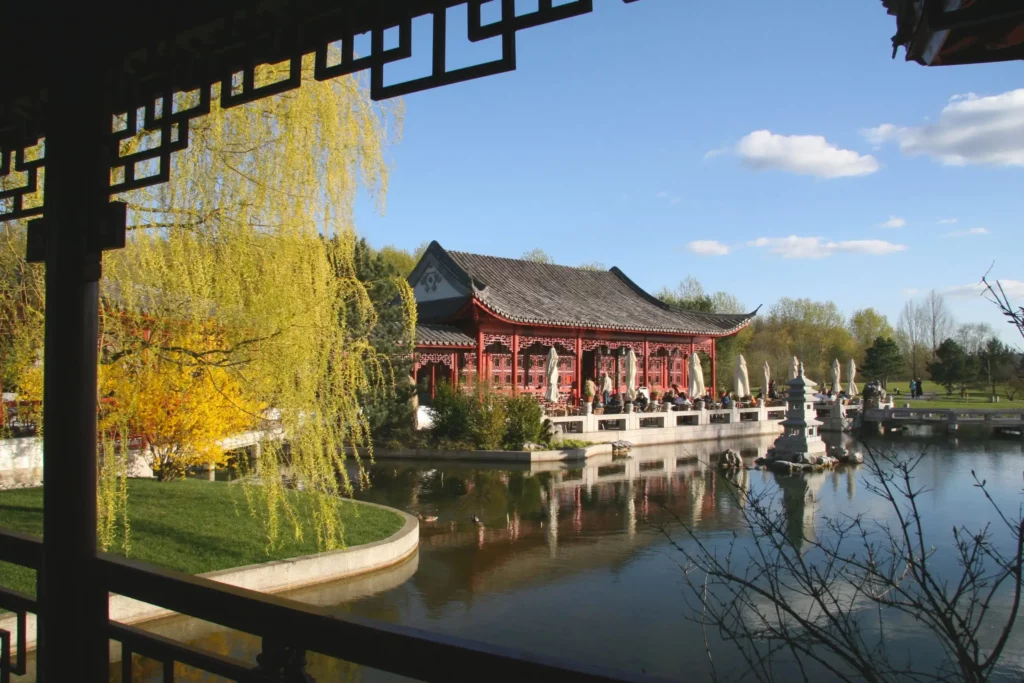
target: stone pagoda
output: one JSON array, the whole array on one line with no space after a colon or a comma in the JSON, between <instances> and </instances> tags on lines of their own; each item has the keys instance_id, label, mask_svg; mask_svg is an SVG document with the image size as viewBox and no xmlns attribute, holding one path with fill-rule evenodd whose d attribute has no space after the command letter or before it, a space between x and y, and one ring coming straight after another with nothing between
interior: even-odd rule
<instances>
[{"instance_id":1,"label":"stone pagoda","mask_svg":"<svg viewBox=\"0 0 1024 683\"><path fill-rule=\"evenodd\" d=\"M802 462L804 457L812 463L822 456L827 455L827 444L821 439L820 432L821 422L817 420L814 408L816 383L805 377L802 361L797 376L787 382L788 389L786 418L781 423L785 431L774 443L775 458L792 462Z\"/></svg>"}]
</instances>

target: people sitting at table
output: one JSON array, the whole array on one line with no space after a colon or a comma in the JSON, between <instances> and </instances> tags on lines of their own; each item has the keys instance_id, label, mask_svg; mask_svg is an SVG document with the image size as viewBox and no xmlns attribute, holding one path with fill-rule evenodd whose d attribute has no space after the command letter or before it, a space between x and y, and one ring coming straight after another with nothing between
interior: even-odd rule
<instances>
[{"instance_id":1,"label":"people sitting at table","mask_svg":"<svg viewBox=\"0 0 1024 683\"><path fill-rule=\"evenodd\" d=\"M646 412L649 402L647 396L643 393L638 393L634 400L634 405L636 410L640 412Z\"/></svg>"},{"instance_id":2,"label":"people sitting at table","mask_svg":"<svg viewBox=\"0 0 1024 683\"><path fill-rule=\"evenodd\" d=\"M728 409L732 407L732 400L730 396L729 392L723 391L720 398L720 402L723 409Z\"/></svg>"},{"instance_id":3,"label":"people sitting at table","mask_svg":"<svg viewBox=\"0 0 1024 683\"><path fill-rule=\"evenodd\" d=\"M673 403L676 409L689 406L689 402L686 397L685 393L679 392L675 397Z\"/></svg>"}]
</instances>

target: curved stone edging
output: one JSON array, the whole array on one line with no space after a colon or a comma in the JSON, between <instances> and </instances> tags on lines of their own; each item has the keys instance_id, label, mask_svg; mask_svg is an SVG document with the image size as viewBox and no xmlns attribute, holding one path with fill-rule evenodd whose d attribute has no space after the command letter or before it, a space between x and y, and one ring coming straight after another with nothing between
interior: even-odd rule
<instances>
[{"instance_id":1,"label":"curved stone edging","mask_svg":"<svg viewBox=\"0 0 1024 683\"><path fill-rule=\"evenodd\" d=\"M265 593L276 593L298 589L314 584L347 578L379 570L399 563L417 552L419 540L419 522L415 517L401 510L365 501L351 501L356 504L382 508L394 512L404 519L404 526L389 538L349 548L205 573L199 576L223 583ZM111 620L129 625L174 615L173 611L112 593L109 598L109 616ZM28 649L35 649L36 623L35 614L27 614L26 635ZM14 615L0 619L0 629L14 631L16 627Z\"/></svg>"}]
</instances>

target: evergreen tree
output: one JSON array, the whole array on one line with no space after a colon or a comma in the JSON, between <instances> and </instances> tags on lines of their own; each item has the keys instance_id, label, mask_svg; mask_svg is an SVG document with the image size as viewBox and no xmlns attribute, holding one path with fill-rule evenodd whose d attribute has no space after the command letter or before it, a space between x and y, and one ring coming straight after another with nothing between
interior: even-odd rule
<instances>
[{"instance_id":1,"label":"evergreen tree","mask_svg":"<svg viewBox=\"0 0 1024 683\"><path fill-rule=\"evenodd\" d=\"M997 396L997 384L1008 382L1018 376L1018 369L1015 362L1016 356L1012 350L996 338L992 337L987 341L979 352L978 359L981 370L986 379L991 391L991 396Z\"/></svg>"},{"instance_id":2,"label":"evergreen tree","mask_svg":"<svg viewBox=\"0 0 1024 683\"><path fill-rule=\"evenodd\" d=\"M375 251L363 238L355 244L355 275L365 287L377 316L366 331L369 340L378 358L384 365L384 371L392 376L393 380L363 391L360 399L374 439L391 438L413 423L411 399L415 388L410 380L412 369L413 325L409 325L409 310L401 304L400 288L407 273L400 272L402 264L385 250Z\"/></svg>"},{"instance_id":3,"label":"evergreen tree","mask_svg":"<svg viewBox=\"0 0 1024 683\"><path fill-rule=\"evenodd\" d=\"M862 368L863 373L869 377L879 379L883 387L887 389L887 380L901 371L904 365L904 360L898 344L891 338L879 336L875 338L874 343L865 351L865 358Z\"/></svg>"},{"instance_id":4,"label":"evergreen tree","mask_svg":"<svg viewBox=\"0 0 1024 683\"><path fill-rule=\"evenodd\" d=\"M952 394L954 389L958 388L963 396L968 384L974 380L977 374L976 359L970 355L953 339L948 338L937 347L935 354L935 360L927 364L927 368L933 380L945 387L948 394Z\"/></svg>"}]
</instances>

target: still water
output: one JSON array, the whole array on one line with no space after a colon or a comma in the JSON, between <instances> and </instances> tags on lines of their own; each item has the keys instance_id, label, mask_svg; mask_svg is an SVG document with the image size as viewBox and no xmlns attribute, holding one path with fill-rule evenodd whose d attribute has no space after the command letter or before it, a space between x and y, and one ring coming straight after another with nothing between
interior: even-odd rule
<instances>
[{"instance_id":1,"label":"still water","mask_svg":"<svg viewBox=\"0 0 1024 683\"><path fill-rule=\"evenodd\" d=\"M684 541L679 523L691 525L706 542L723 546L744 528L743 511L736 503L735 489L714 466L714 457L728 447L740 450L748 463L771 444L771 438L644 447L625 460L600 459L579 467L550 464L524 466L382 461L370 469L371 485L358 496L438 520L422 523L419 554L403 564L372 575L292 593L291 597L337 608L339 614L354 614L516 648L677 679L706 680L711 670L700 625L693 622L679 553L668 540ZM921 500L926 537L940 550L932 566L951 573L956 563L948 552L953 524L978 527L991 519L991 509L973 484L972 471L987 481L994 499L1014 516L1022 503L1022 440L952 440L900 434L883 443L910 454L928 450L916 473L916 483L929 489ZM739 473L739 482L752 490L777 489L790 515L790 534L826 534L821 521L828 516L864 514L880 521L893 517L885 503L864 488L865 468L852 467L818 474L785 476L754 470ZM152 624L153 629L238 658L254 660L258 640L189 619L175 618ZM309 669L317 680L395 681L404 679L312 656ZM891 650L928 658L929 650L916 625L896 619L886 625ZM708 634L718 676L732 679L743 673L742 661L712 633ZM1019 679L1024 670L1024 633L1016 633L998 675ZM995 541L1006 548L1010 537L997 531ZM211 680L181 672L183 680ZM147 674L141 661L136 672Z\"/></svg>"}]
</instances>

